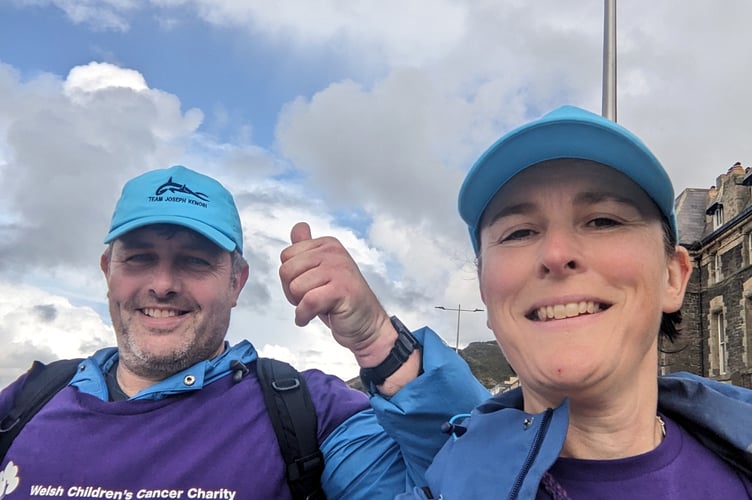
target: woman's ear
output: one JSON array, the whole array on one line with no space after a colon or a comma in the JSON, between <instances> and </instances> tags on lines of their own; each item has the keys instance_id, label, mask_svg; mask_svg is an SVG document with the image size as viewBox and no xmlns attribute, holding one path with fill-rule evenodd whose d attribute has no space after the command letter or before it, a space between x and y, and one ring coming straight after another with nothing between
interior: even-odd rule
<instances>
[{"instance_id":1,"label":"woman's ear","mask_svg":"<svg viewBox=\"0 0 752 500\"><path fill-rule=\"evenodd\" d=\"M667 275L666 287L664 293L664 299L663 312L670 313L677 311L681 308L684 298L688 282L692 272L691 260L688 253L687 249L677 244L674 254L668 258Z\"/></svg>"},{"instance_id":2,"label":"woman's ear","mask_svg":"<svg viewBox=\"0 0 752 500\"><path fill-rule=\"evenodd\" d=\"M100 260L100 268L106 277L108 275L109 271L109 259L110 255L109 252L105 252L101 255Z\"/></svg>"}]
</instances>

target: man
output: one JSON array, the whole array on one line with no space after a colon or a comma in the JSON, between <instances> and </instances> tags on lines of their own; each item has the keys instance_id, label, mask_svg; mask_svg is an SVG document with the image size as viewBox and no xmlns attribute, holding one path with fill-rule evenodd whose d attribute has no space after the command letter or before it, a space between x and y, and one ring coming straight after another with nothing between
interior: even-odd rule
<instances>
[{"instance_id":1,"label":"man","mask_svg":"<svg viewBox=\"0 0 752 500\"><path fill-rule=\"evenodd\" d=\"M0 497L9 500L47 495L75 498L200 498L266 499L290 498L284 466L254 369L257 352L247 340L231 347L225 340L231 313L250 272L244 257L241 223L232 196L218 181L181 166L144 173L126 183L115 209L100 264L107 283L110 313L118 347L102 349L81 363L69 384L38 412L19 434L0 465ZM344 248L334 238L311 239L307 225L297 225L292 232L293 245L285 251L280 272L287 297L297 305L297 323L302 324L319 315L333 327L335 338L353 351L371 388L374 412L366 396L347 387L341 380L314 370L303 372L317 415L319 445L326 461L321 483L328 498L390 498L410 484L421 484L423 471L445 439L439 427L451 414L467 410L487 395L463 363L431 332L423 329L412 334L387 316ZM0 394L0 415L5 413L25 381L24 375Z\"/></svg>"}]
</instances>

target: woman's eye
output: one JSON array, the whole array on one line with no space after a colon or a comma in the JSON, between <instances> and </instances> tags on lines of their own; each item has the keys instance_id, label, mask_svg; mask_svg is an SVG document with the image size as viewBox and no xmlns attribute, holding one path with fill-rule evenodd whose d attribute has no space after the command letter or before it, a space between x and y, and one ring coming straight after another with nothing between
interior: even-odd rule
<instances>
[{"instance_id":1,"label":"woman's eye","mask_svg":"<svg viewBox=\"0 0 752 500\"><path fill-rule=\"evenodd\" d=\"M606 217L598 217L589 221L587 225L597 228L604 228L617 226L621 224L620 222L612 218Z\"/></svg>"}]
</instances>

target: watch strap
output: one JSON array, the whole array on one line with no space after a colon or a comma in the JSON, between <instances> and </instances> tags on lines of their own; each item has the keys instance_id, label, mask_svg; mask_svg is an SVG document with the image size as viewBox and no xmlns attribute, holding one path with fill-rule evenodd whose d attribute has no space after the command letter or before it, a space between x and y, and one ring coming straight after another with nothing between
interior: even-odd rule
<instances>
[{"instance_id":1,"label":"watch strap","mask_svg":"<svg viewBox=\"0 0 752 500\"><path fill-rule=\"evenodd\" d=\"M396 316L392 316L390 320L398 335L393 348L384 360L378 365L374 367L362 368L360 371L361 382L366 390L373 391L375 386L382 385L386 379L394 373L405 363L412 353L420 344L410 331Z\"/></svg>"}]
</instances>

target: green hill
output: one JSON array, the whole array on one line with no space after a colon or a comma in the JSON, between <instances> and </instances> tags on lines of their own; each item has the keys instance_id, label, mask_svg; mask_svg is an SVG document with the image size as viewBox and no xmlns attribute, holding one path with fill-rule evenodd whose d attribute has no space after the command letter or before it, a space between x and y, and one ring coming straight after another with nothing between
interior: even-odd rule
<instances>
[{"instance_id":1,"label":"green hill","mask_svg":"<svg viewBox=\"0 0 752 500\"><path fill-rule=\"evenodd\" d=\"M460 356L467 362L472 372L479 381L489 390L513 376L514 372L502 354L500 349L495 341L488 341L486 342L474 342L469 344L466 348L459 351ZM359 377L356 377L346 382L352 387L359 390L363 390Z\"/></svg>"}]
</instances>

